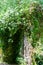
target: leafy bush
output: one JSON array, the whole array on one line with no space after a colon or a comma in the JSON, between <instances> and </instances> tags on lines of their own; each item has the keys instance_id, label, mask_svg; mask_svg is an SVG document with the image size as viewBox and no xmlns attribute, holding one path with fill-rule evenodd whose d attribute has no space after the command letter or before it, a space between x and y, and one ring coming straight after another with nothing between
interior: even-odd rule
<instances>
[{"instance_id":1,"label":"leafy bush","mask_svg":"<svg viewBox=\"0 0 43 65\"><path fill-rule=\"evenodd\" d=\"M42 17L42 8L40 4L36 2L35 2L31 4L30 9L30 15L29 19L31 23L31 35L33 40L32 43L33 48L34 47L38 44L36 44L40 37L40 21Z\"/></svg>"},{"instance_id":2,"label":"leafy bush","mask_svg":"<svg viewBox=\"0 0 43 65\"><path fill-rule=\"evenodd\" d=\"M12 18L12 15L11 16L9 15L9 17L5 17L5 19L3 21L1 21L1 23L0 23L0 38L1 38L3 44L2 45L3 54L5 55L3 56L3 61L5 61L9 63L13 64L17 62L17 58L19 56L20 48L23 42L22 38L23 39L23 34L24 32L23 32L23 25L20 24L18 23L18 24L14 22L17 21L14 17ZM12 18L12 19L11 18ZM13 19L14 18L14 19ZM3 21L4 21L4 22ZM3 23L2 22L3 22ZM10 60L9 60L10 59Z\"/></svg>"},{"instance_id":3,"label":"leafy bush","mask_svg":"<svg viewBox=\"0 0 43 65\"><path fill-rule=\"evenodd\" d=\"M22 44L22 42L20 42L22 40L23 37L23 32L22 29L17 26L17 27L11 27L11 26L5 27L4 30L2 30L3 35L2 35L2 41L3 41L2 48L3 49L3 54L4 54L4 61L8 62L8 63L15 63L18 56L19 56L20 48ZM18 27L18 30L16 29ZM15 30L17 30L16 33ZM5 31L3 32L3 31ZM9 60L9 59L11 59ZM12 24L11 24L12 25Z\"/></svg>"},{"instance_id":4,"label":"leafy bush","mask_svg":"<svg viewBox=\"0 0 43 65\"><path fill-rule=\"evenodd\" d=\"M43 65L43 55L36 54L34 55L35 59L37 65Z\"/></svg>"}]
</instances>

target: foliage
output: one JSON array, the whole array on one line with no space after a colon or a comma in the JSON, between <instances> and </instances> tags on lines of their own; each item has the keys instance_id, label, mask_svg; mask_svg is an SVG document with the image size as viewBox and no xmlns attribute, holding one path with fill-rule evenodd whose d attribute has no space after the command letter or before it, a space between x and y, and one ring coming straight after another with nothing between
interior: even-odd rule
<instances>
[{"instance_id":1,"label":"foliage","mask_svg":"<svg viewBox=\"0 0 43 65\"><path fill-rule=\"evenodd\" d=\"M32 5L30 7L30 15L29 19L30 17L31 27L31 34L33 41L32 42L32 46L35 47L38 40L39 40L40 36L40 23L39 25L40 21L40 18L42 18L42 9L40 4L38 3L34 3L36 2L32 3Z\"/></svg>"},{"instance_id":2,"label":"foliage","mask_svg":"<svg viewBox=\"0 0 43 65\"><path fill-rule=\"evenodd\" d=\"M43 65L43 55L35 54L34 55L35 61L37 65Z\"/></svg>"},{"instance_id":3,"label":"foliage","mask_svg":"<svg viewBox=\"0 0 43 65\"><path fill-rule=\"evenodd\" d=\"M0 26L0 37L2 41L3 45L2 43L2 48L4 56L3 57L4 61L9 62L7 63L12 63L13 64L17 62L17 60L16 60L19 55L21 44L22 46L23 40L22 41L23 37L23 26L22 25L18 23L18 24L14 22L17 22L16 17L14 20L14 16L10 15L8 16L10 17L4 17L4 20L1 21ZM14 13L13 12L13 14L14 14ZM12 18L12 19L11 20L11 18ZM2 36L2 34L3 34L3 35ZM13 50L13 51L12 52L12 50ZM10 60L9 61L9 59L10 59Z\"/></svg>"},{"instance_id":4,"label":"foliage","mask_svg":"<svg viewBox=\"0 0 43 65\"><path fill-rule=\"evenodd\" d=\"M23 41L23 36L25 31L26 33L27 35L28 33L28 36L32 37L32 45L34 49L38 44L37 43L38 39L39 41L40 35L40 24L39 24L41 20L43 23L43 9L40 3L36 1L33 0L33 2L28 0L11 0L13 1L9 0L10 1L4 0L2 1L0 0L0 4L1 2L0 7L1 7L0 12L1 10L0 19L0 38L2 41L2 47L4 55L3 59L4 57L4 61L8 62L9 63L16 63L17 61L17 59L19 55L20 49L22 45ZM36 58L38 56L37 54ZM37 61L36 61L37 63L39 62Z\"/></svg>"}]
</instances>

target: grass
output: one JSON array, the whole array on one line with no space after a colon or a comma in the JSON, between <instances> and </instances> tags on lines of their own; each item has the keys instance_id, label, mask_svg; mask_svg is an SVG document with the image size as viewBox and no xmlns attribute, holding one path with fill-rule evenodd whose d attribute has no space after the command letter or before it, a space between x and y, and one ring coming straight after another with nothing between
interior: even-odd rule
<instances>
[{"instance_id":1,"label":"grass","mask_svg":"<svg viewBox=\"0 0 43 65\"><path fill-rule=\"evenodd\" d=\"M0 54L2 54L2 49L0 47Z\"/></svg>"},{"instance_id":2,"label":"grass","mask_svg":"<svg viewBox=\"0 0 43 65\"><path fill-rule=\"evenodd\" d=\"M0 64L2 61L2 49L0 47Z\"/></svg>"}]
</instances>

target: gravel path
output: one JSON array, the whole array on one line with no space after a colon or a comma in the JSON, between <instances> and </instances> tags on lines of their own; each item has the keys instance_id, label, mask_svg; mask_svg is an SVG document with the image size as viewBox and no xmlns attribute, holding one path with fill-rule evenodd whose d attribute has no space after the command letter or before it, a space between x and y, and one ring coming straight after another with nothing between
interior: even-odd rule
<instances>
[{"instance_id":1,"label":"gravel path","mask_svg":"<svg viewBox=\"0 0 43 65\"><path fill-rule=\"evenodd\" d=\"M32 48L31 44L29 43L28 42L27 37L24 37L24 59L26 60L26 64L29 65L31 65L32 60L31 60Z\"/></svg>"}]
</instances>

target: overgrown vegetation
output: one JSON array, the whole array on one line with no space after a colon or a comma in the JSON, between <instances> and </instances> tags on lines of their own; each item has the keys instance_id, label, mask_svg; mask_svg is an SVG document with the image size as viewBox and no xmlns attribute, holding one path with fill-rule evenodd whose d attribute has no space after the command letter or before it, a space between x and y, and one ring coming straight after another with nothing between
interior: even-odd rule
<instances>
[{"instance_id":1,"label":"overgrown vegetation","mask_svg":"<svg viewBox=\"0 0 43 65\"><path fill-rule=\"evenodd\" d=\"M12 0L7 1L7 0L2 1L4 2L0 1L1 5L0 8L1 6L0 12L1 10L0 17L0 39L2 40L1 43L3 44L1 44L4 56L3 57L3 61L4 61L10 64L13 63L11 64L17 63L17 58L20 57L19 52L20 54L20 49L23 43L24 31L28 36L29 37L33 38L32 39L32 43L31 44L34 50L35 47L35 53L34 52L32 59L33 57L33 62L32 60L33 65L43 65L43 55L39 53L41 53L40 51L41 51L43 52L43 49L42 51L43 48L41 50L40 49L43 44L43 42L41 43L42 42L38 42L43 39L42 37L41 39L42 34L41 36L41 30L42 32L41 28L42 30L41 25L43 22L43 8L41 4L40 5L40 1L38 2L39 1L35 1L31 2L33 1L23 0L15 0L17 1L14 0L10 1ZM39 52L38 54L36 51L39 51ZM25 65L25 63L23 64ZM42 26L43 28L43 25Z\"/></svg>"}]
</instances>

